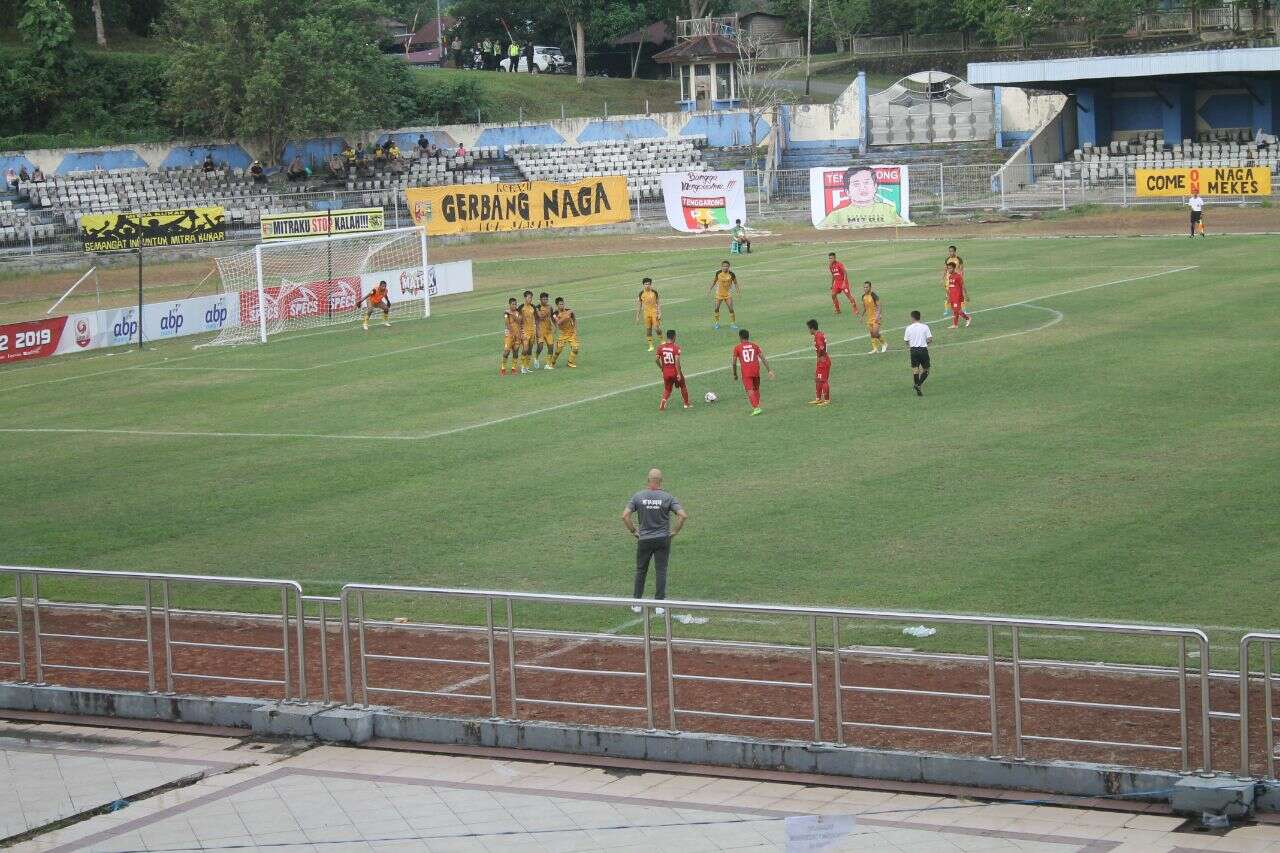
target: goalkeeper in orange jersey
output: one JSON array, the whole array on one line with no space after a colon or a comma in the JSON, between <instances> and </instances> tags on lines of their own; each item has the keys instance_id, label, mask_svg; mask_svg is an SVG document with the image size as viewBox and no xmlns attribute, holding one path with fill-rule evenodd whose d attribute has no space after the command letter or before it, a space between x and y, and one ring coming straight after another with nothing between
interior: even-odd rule
<instances>
[{"instance_id":1,"label":"goalkeeper in orange jersey","mask_svg":"<svg viewBox=\"0 0 1280 853\"><path fill-rule=\"evenodd\" d=\"M580 345L578 337L578 326L575 313L565 305L565 300L558 296L555 300L555 309L552 314L553 320L557 328L557 336L550 366L554 368L562 352L568 349L570 353L566 365L571 368L576 368Z\"/></svg>"},{"instance_id":2,"label":"goalkeeper in orange jersey","mask_svg":"<svg viewBox=\"0 0 1280 853\"><path fill-rule=\"evenodd\" d=\"M391 304L386 281L382 279L374 289L356 302L357 310L362 303L367 303L363 324L363 329L367 331L369 327L369 319L375 310L381 310L383 314L383 326L390 326L389 315Z\"/></svg>"},{"instance_id":3,"label":"goalkeeper in orange jersey","mask_svg":"<svg viewBox=\"0 0 1280 853\"><path fill-rule=\"evenodd\" d=\"M523 341L521 317L517 305L516 297L511 297L506 308L503 313L504 333L500 375L505 375L509 356L511 361L511 374L515 376L523 351Z\"/></svg>"}]
</instances>

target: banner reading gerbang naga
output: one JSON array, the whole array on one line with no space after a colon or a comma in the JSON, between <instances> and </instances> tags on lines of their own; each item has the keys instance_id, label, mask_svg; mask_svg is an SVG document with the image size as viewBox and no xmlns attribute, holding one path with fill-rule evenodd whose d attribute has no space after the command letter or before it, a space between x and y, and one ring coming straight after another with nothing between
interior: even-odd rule
<instances>
[{"instance_id":1,"label":"banner reading gerbang naga","mask_svg":"<svg viewBox=\"0 0 1280 853\"><path fill-rule=\"evenodd\" d=\"M669 224L678 231L689 233L731 229L736 221L746 221L746 210L743 171L693 171L663 174L662 185L665 208Z\"/></svg>"},{"instance_id":2,"label":"banner reading gerbang naga","mask_svg":"<svg viewBox=\"0 0 1280 853\"><path fill-rule=\"evenodd\" d=\"M847 229L910 225L908 167L896 165L876 165L841 168L822 167L810 169L810 198L812 224L819 229Z\"/></svg>"},{"instance_id":3,"label":"banner reading gerbang naga","mask_svg":"<svg viewBox=\"0 0 1280 853\"><path fill-rule=\"evenodd\" d=\"M435 235L589 226L630 221L631 215L626 177L622 176L601 176L568 183L536 181L414 188L405 191L414 224L426 226L428 234Z\"/></svg>"},{"instance_id":4,"label":"banner reading gerbang naga","mask_svg":"<svg viewBox=\"0 0 1280 853\"><path fill-rule=\"evenodd\" d=\"M181 246L224 241L226 236L225 211L221 206L201 207L143 212L119 212L81 215L79 222L81 242L85 251L92 252L116 251L152 247Z\"/></svg>"}]
</instances>

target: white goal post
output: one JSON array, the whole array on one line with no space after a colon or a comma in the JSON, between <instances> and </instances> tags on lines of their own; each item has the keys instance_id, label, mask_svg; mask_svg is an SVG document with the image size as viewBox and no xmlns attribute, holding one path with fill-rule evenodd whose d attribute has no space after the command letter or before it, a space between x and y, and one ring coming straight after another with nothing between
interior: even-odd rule
<instances>
[{"instance_id":1,"label":"white goal post","mask_svg":"<svg viewBox=\"0 0 1280 853\"><path fill-rule=\"evenodd\" d=\"M265 344L273 334L350 322L363 317L365 307L357 305L379 282L386 281L390 304L387 318L430 317L430 296L427 273L428 261L426 230L422 225L378 232L327 236L262 243L249 250L217 259L222 294L238 303L239 324L223 328L214 339L200 346L229 345L258 341ZM384 320L380 308L373 314L378 322Z\"/></svg>"}]
</instances>

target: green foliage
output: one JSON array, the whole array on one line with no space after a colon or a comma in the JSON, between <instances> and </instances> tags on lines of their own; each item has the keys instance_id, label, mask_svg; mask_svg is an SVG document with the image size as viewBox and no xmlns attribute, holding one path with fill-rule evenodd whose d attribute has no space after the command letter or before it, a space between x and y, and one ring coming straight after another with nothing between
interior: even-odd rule
<instances>
[{"instance_id":1,"label":"green foliage","mask_svg":"<svg viewBox=\"0 0 1280 853\"><path fill-rule=\"evenodd\" d=\"M26 0L24 11L17 23L18 32L24 43L31 49L35 63L42 68L53 71L61 68L68 56L74 32L71 15L61 0Z\"/></svg>"},{"instance_id":2,"label":"green foliage","mask_svg":"<svg viewBox=\"0 0 1280 853\"><path fill-rule=\"evenodd\" d=\"M416 114L421 121L443 124L474 121L478 110L484 110L489 106L476 75L450 76L437 72L419 75L417 85L411 88Z\"/></svg>"}]
</instances>

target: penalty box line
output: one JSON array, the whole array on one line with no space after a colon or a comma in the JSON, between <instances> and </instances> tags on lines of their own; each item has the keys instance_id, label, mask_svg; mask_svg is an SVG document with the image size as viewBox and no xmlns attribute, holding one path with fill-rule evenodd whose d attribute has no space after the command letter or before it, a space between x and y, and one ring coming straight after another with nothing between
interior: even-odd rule
<instances>
[{"instance_id":1,"label":"penalty box line","mask_svg":"<svg viewBox=\"0 0 1280 853\"><path fill-rule=\"evenodd\" d=\"M480 422L419 435L393 435L187 431L92 428L0 428L0 433L19 434L79 434L130 435L148 437L263 438L342 440L365 440L420 441L446 437L586 404L661 385L661 380L641 383L554 405ZM975 310L985 312L1025 305L1040 300L1135 282L1193 270L1199 266L1188 266L1171 270L1120 279L1021 300L1003 305ZM727 365L686 374L686 378L694 378L729 370ZM774 358L781 359L810 352L811 348L807 346L778 354ZM832 346L867 339L864 334L833 341Z\"/></svg>"}]
</instances>

